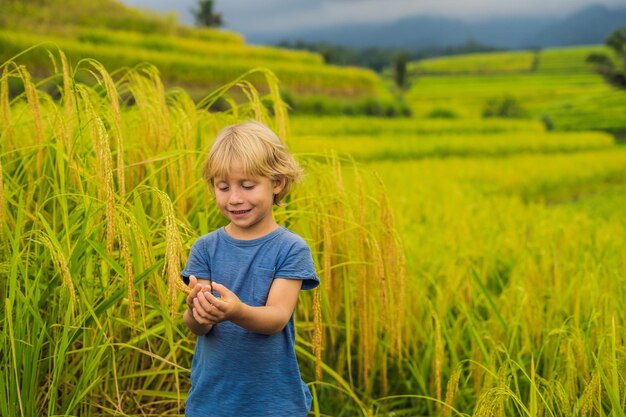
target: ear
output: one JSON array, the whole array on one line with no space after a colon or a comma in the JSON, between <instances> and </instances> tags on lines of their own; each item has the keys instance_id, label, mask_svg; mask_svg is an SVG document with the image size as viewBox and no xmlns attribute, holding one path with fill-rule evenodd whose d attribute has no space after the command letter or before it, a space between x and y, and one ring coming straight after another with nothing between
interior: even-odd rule
<instances>
[{"instance_id":1,"label":"ear","mask_svg":"<svg viewBox=\"0 0 626 417\"><path fill-rule=\"evenodd\" d=\"M284 176L280 176L280 177L274 180L273 181L273 194L275 195L279 193L284 189L286 182L286 180Z\"/></svg>"}]
</instances>

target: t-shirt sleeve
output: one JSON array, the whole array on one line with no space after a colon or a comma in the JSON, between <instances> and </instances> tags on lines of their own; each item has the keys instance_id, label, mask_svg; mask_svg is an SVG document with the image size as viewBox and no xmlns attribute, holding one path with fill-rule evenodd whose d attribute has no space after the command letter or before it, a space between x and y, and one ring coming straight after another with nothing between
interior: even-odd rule
<instances>
[{"instance_id":1,"label":"t-shirt sleeve","mask_svg":"<svg viewBox=\"0 0 626 417\"><path fill-rule=\"evenodd\" d=\"M318 286L320 282L316 272L310 249L304 240L300 238L290 247L282 261L277 267L274 278L298 279L303 280L301 289L306 290L312 289Z\"/></svg>"},{"instance_id":2,"label":"t-shirt sleeve","mask_svg":"<svg viewBox=\"0 0 626 417\"><path fill-rule=\"evenodd\" d=\"M207 279L211 278L211 273L209 259L205 245L206 245L203 239L198 239L191 248L185 269L181 273L181 277L186 284L189 284L188 276L193 275L200 279Z\"/></svg>"}]
</instances>

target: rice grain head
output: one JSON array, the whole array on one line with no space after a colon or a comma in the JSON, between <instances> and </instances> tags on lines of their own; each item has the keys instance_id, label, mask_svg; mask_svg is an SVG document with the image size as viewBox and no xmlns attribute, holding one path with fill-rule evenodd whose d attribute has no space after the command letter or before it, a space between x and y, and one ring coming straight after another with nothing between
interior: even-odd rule
<instances>
[{"instance_id":1,"label":"rice grain head","mask_svg":"<svg viewBox=\"0 0 626 417\"><path fill-rule=\"evenodd\" d=\"M49 251L53 263L57 269L61 276L63 285L68 292L70 301L70 307L73 314L75 310L76 298L75 289L68 266L66 258L59 247L53 243L49 236L41 232L38 239Z\"/></svg>"},{"instance_id":2,"label":"rice grain head","mask_svg":"<svg viewBox=\"0 0 626 417\"><path fill-rule=\"evenodd\" d=\"M441 326L440 321L437 314L433 308L432 313L434 323L435 341L435 361L434 365L435 379L434 378L436 398L441 401L442 399L442 372L444 356L444 350L441 331ZM439 402L437 407L441 408L441 404Z\"/></svg>"},{"instance_id":3,"label":"rice grain head","mask_svg":"<svg viewBox=\"0 0 626 417\"><path fill-rule=\"evenodd\" d=\"M0 157L0 250L2 250L5 243L4 226L6 223L6 217L5 198L4 189L3 170L2 161Z\"/></svg>"},{"instance_id":4,"label":"rice grain head","mask_svg":"<svg viewBox=\"0 0 626 417\"><path fill-rule=\"evenodd\" d=\"M120 112L119 97L117 88L110 75L106 69L100 64L94 61L94 65L100 74L106 89L113 115L113 123L111 123L111 130L116 150L116 164L118 179L118 192L121 197L124 197L125 193L124 159L124 144L122 124Z\"/></svg>"},{"instance_id":5,"label":"rice grain head","mask_svg":"<svg viewBox=\"0 0 626 417\"><path fill-rule=\"evenodd\" d=\"M279 88L279 80L270 70L265 70L264 72L268 87L269 87L270 97L272 101L274 117L277 132L279 137L287 144L289 140L289 124L287 106L285 102L282 99Z\"/></svg>"},{"instance_id":6,"label":"rice grain head","mask_svg":"<svg viewBox=\"0 0 626 417\"><path fill-rule=\"evenodd\" d=\"M65 54L61 51L59 51L62 65L63 85L63 100L65 115L63 120L64 122L65 131L63 137L66 151L70 156L72 153L72 134L74 127L74 119L72 115L76 105L75 98L74 78L70 73L69 66Z\"/></svg>"},{"instance_id":7,"label":"rice grain head","mask_svg":"<svg viewBox=\"0 0 626 417\"><path fill-rule=\"evenodd\" d=\"M188 292L190 291L184 286L179 277L180 273L182 248L182 240L178 229L173 205L171 200L167 194L159 190L155 190L160 200L163 214L165 221L166 246L163 276L167 276L168 280L168 294L171 304L171 316L175 318L178 307L178 296L176 290L177 288Z\"/></svg>"},{"instance_id":8,"label":"rice grain head","mask_svg":"<svg viewBox=\"0 0 626 417\"><path fill-rule=\"evenodd\" d=\"M39 149L37 153L37 172L39 173L42 164L44 153L43 143L44 141L44 131L39 100L37 90L33 83L30 75L25 66L21 65L18 67L23 82L28 104L32 114L34 126L35 142Z\"/></svg>"},{"instance_id":9,"label":"rice grain head","mask_svg":"<svg viewBox=\"0 0 626 417\"><path fill-rule=\"evenodd\" d=\"M101 119L97 116L94 122L97 127L100 154L98 159L102 165L102 169L105 194L105 204L106 208L105 212L107 224L106 243L108 252L112 254L114 241L116 232L115 209L115 194L112 167L112 158L109 143L109 136Z\"/></svg>"},{"instance_id":10,"label":"rice grain head","mask_svg":"<svg viewBox=\"0 0 626 417\"><path fill-rule=\"evenodd\" d=\"M313 309L314 329L312 341L314 354L316 359L315 376L317 381L321 381L322 375L322 363L323 345L324 341L323 339L324 333L321 302L321 291L319 287L313 291Z\"/></svg>"},{"instance_id":11,"label":"rice grain head","mask_svg":"<svg viewBox=\"0 0 626 417\"><path fill-rule=\"evenodd\" d=\"M8 82L9 74L8 66L5 66L3 70L2 77L0 80L0 110L2 119L2 128L0 134L3 138L3 142L9 142L11 135L11 111L9 97L9 89Z\"/></svg>"},{"instance_id":12,"label":"rice grain head","mask_svg":"<svg viewBox=\"0 0 626 417\"><path fill-rule=\"evenodd\" d=\"M459 381L462 372L462 368L459 364L453 372L450 377L447 384L446 391L445 403L449 406L453 406L454 399L457 389ZM450 411L449 407L445 407L443 411L443 417L448 417Z\"/></svg>"},{"instance_id":13,"label":"rice grain head","mask_svg":"<svg viewBox=\"0 0 626 417\"><path fill-rule=\"evenodd\" d=\"M120 228L121 228L119 236L121 253L124 265L124 271L127 284L128 307L129 311L129 316L131 324L134 328L136 324L135 299L134 272L132 264L132 254L129 249L127 237L128 230L120 221Z\"/></svg>"}]
</instances>

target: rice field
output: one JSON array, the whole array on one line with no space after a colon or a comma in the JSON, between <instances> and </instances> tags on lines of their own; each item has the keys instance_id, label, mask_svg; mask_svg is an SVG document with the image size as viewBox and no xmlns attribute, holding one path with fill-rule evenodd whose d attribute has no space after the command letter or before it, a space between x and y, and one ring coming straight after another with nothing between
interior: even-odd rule
<instances>
[{"instance_id":1,"label":"rice field","mask_svg":"<svg viewBox=\"0 0 626 417\"><path fill-rule=\"evenodd\" d=\"M593 73L593 67L585 61L590 53L604 53L610 56L612 51L607 47L598 45L596 46L583 46L552 48L534 51L504 51L485 53L479 53L426 59L411 63L409 70L417 75L459 75L466 74L485 75L503 73L524 73L533 72L548 73L552 72L563 73Z\"/></svg>"},{"instance_id":2,"label":"rice field","mask_svg":"<svg viewBox=\"0 0 626 417\"><path fill-rule=\"evenodd\" d=\"M529 118L542 119L550 129L570 131L575 130L598 130L618 132L626 129L626 119L624 115L625 92L607 86L601 76L595 73L593 66L585 61L590 53L604 53L610 57L615 55L606 46L594 46L548 49L537 51L499 52L430 59L411 63L412 73L411 86L406 98L415 116L433 118L443 114L449 119L481 118L490 101L508 97L516 101Z\"/></svg>"},{"instance_id":3,"label":"rice field","mask_svg":"<svg viewBox=\"0 0 626 417\"><path fill-rule=\"evenodd\" d=\"M526 120L497 120L509 127L495 130L495 121L478 119L381 121L340 118L315 121L309 118L292 118L293 148L302 152L338 152L381 176L407 257L406 295L411 299L407 312L414 334L401 376L405 385L394 396L372 399L379 415L592 416L622 415L626 405L626 350L624 344L626 263L625 214L626 150L605 133L598 136L588 132L556 134ZM597 117L609 117L597 108Z\"/></svg>"},{"instance_id":4,"label":"rice field","mask_svg":"<svg viewBox=\"0 0 626 417\"><path fill-rule=\"evenodd\" d=\"M224 125L252 118L268 122L284 137L288 137L287 109L279 95L277 80L271 72L258 70L265 79L273 118L245 76L232 81L197 105L180 88L166 92L155 68L131 70L112 77L98 61L86 61L73 69L62 54L58 58L59 70L45 81L58 83L59 100L37 86L27 68L5 62L0 80L1 143L0 162L0 248L2 259L0 356L0 414L9 416L60 415L181 415L189 383L189 368L195 340L181 321L184 306L179 273L191 245L198 236L222 225L221 217L200 178L200 168L215 133ZM314 181L292 195L287 208L276 213L280 222L299 232L311 245L324 286L311 295L304 295L298 309L298 353L318 399L339 412L342 408L370 413L372 406L362 392L377 391L380 358L399 357L406 327L379 318L401 314L405 295L392 290L405 282L404 257L388 206L371 200L364 187L372 186L384 197L384 190L377 180L353 167L351 181L361 191L348 193L341 180L342 164L338 158L325 161L302 159ZM212 101L234 89L243 89L250 102L233 106L231 113L213 113L206 110ZM24 93L14 97L9 94L9 80L23 82ZM90 72L95 81L83 85L71 75L80 71ZM340 357L330 345L342 345ZM386 345L374 346L373 340L386 340ZM337 403L337 393L348 396ZM347 374L337 370L346 365Z\"/></svg>"},{"instance_id":5,"label":"rice field","mask_svg":"<svg viewBox=\"0 0 626 417\"><path fill-rule=\"evenodd\" d=\"M266 121L286 139L307 171L307 180L275 214L280 222L300 233L310 244L323 285L313 294L302 294L296 311L297 351L304 378L314 393L314 416L623 416L626 403L625 295L626 249L625 211L626 151L603 132L555 133L533 120L456 120L288 117L274 74L260 70L253 75L264 82L264 97L244 77L234 80L195 104L183 89L166 90L156 70L148 66L110 74L98 61L85 60L73 68L63 55L56 56L57 70L38 85L25 67L4 63L0 80L0 246L1 260L0 414L4 416L183 415L194 339L182 324L183 296L177 276L194 238L224 224L198 174L212 137L221 126L250 118ZM210 103L231 93L250 97L223 113L208 112ZM11 82L23 83L24 94L8 95ZM55 82L61 97L54 97L42 86ZM73 76L81 72L95 78L85 85Z\"/></svg>"},{"instance_id":6,"label":"rice field","mask_svg":"<svg viewBox=\"0 0 626 417\"><path fill-rule=\"evenodd\" d=\"M140 38L136 43L146 42L150 40L149 35L131 34L129 43L123 41L100 43L93 43L87 38L70 38L40 34L0 30L1 60L8 60L26 51L20 59L38 67L48 67L50 63L50 53L61 48L74 63L84 59L97 59L111 71L121 68L136 66L148 62L157 67L162 74L166 75L170 84L181 86L203 86L203 97L211 90L229 82L247 71L260 67L270 68L280 79L284 88L292 93L303 94L321 94L351 97L378 97L380 89L378 76L371 71L357 68L343 68L324 65L320 62L313 64L297 52L272 50L271 48L260 49L241 45L221 45L215 48L205 42L201 43L205 51L212 49L219 52L214 54L206 53L200 58L198 51L191 53L183 48L168 50L140 46L132 43L133 39ZM260 88L264 86L262 79L252 77L248 80ZM276 59L290 54L298 59ZM123 39L127 35L119 34L109 36ZM186 43L182 38L177 42ZM193 42L187 48L193 47Z\"/></svg>"},{"instance_id":7,"label":"rice field","mask_svg":"<svg viewBox=\"0 0 626 417\"><path fill-rule=\"evenodd\" d=\"M480 118L487 102L491 99L507 96L514 97L534 118L542 115L550 105L565 104L572 100L579 100L583 97L598 96L613 91L602 80L598 74L499 74L489 76L463 75L451 77L445 76L427 76L419 77L413 81L411 89L407 95L407 99L415 115L425 117L435 109L450 109L457 118Z\"/></svg>"},{"instance_id":8,"label":"rice field","mask_svg":"<svg viewBox=\"0 0 626 417\"><path fill-rule=\"evenodd\" d=\"M409 67L409 71L413 73L421 75L428 74L445 74L449 75L472 74L483 74L506 73L513 72L515 73L532 71L539 54L531 51L516 51L514 52L508 52L469 54L447 57L426 59L413 63Z\"/></svg>"}]
</instances>

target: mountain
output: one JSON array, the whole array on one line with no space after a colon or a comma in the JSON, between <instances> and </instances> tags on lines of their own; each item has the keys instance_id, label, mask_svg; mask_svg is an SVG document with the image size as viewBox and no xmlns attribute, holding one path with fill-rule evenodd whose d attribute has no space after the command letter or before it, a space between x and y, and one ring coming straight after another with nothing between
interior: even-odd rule
<instances>
[{"instance_id":1,"label":"mountain","mask_svg":"<svg viewBox=\"0 0 626 417\"><path fill-rule=\"evenodd\" d=\"M611 9L601 5L593 5L585 8L548 27L527 39L527 43L532 45L535 44L541 46L568 46L603 43L604 39L616 28L626 26L626 8L616 9Z\"/></svg>"},{"instance_id":2,"label":"mountain","mask_svg":"<svg viewBox=\"0 0 626 417\"><path fill-rule=\"evenodd\" d=\"M415 50L424 48L456 46L471 41L502 48L519 49L534 47L564 46L602 43L611 32L618 27L626 25L626 7L613 9L600 5L594 5L582 9L564 18L536 17L511 17L492 19L475 22L468 22L458 19L433 16L412 16L389 23L349 24L327 26L316 29L302 30L285 33L248 35L248 41L252 43L276 43L283 41L327 42L332 44L356 48L377 47L397 47Z\"/></svg>"}]
</instances>

